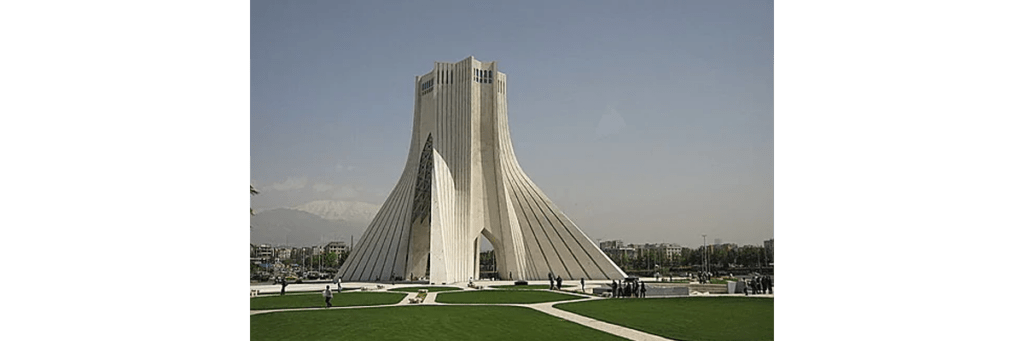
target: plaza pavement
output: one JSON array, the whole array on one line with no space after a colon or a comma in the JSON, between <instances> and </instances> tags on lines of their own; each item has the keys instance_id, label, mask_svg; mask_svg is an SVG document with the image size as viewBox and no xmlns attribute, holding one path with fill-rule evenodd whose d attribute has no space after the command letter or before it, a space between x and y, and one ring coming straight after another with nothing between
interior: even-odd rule
<instances>
[{"instance_id":1,"label":"plaza pavement","mask_svg":"<svg viewBox=\"0 0 1024 341\"><path fill-rule=\"evenodd\" d=\"M333 307L331 308L299 308L264 310L250 310L250 315L269 313L274 312L320 310L331 309L366 309L413 305L486 306L512 306L529 308L559 318L614 335L632 340L672 340L637 330L601 321L555 308L554 305L562 303L606 299L575 292L578 287L578 281L577 286L564 291L552 290L547 291L577 296L583 298L578 300L535 303L531 304L469 303L461 303L457 304L436 302L436 297L441 292L429 292L422 303L410 303L409 299L417 297L418 293L410 293L398 303L389 305ZM425 284L385 284L379 283L345 282L342 288L367 288L374 292L386 292L391 289L409 287L432 286ZM514 281L488 281L474 281L475 285L483 286L483 290L468 288L468 282L455 283L435 286L463 287L463 291L486 290L492 290L492 286L514 285ZM336 289L335 284L317 283L304 283L302 284L289 284L285 289L286 293L322 291L326 285L331 285L332 289ZM280 294L280 285L251 285L250 289L259 290L259 294ZM584 290L600 286L609 286L611 281L588 281ZM689 296L679 296L677 297L742 296L742 294L697 294ZM340 295L362 291L352 290L334 294L336 298ZM767 297L774 298L773 294L767 295L750 295L750 297ZM532 285L549 283L540 281L530 281ZM655 282L653 278L640 280L651 283ZM563 281L563 285L575 285L571 282Z\"/></svg>"}]
</instances>

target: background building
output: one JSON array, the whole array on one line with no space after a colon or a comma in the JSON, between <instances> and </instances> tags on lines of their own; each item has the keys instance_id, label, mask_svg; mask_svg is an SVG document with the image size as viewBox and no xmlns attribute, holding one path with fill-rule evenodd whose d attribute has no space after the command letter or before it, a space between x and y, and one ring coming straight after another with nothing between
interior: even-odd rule
<instances>
[{"instance_id":1,"label":"background building","mask_svg":"<svg viewBox=\"0 0 1024 341\"><path fill-rule=\"evenodd\" d=\"M332 252L339 255L344 252L349 252L350 250L349 246L345 242L341 241L335 241L328 243L325 247L328 253Z\"/></svg>"}]
</instances>

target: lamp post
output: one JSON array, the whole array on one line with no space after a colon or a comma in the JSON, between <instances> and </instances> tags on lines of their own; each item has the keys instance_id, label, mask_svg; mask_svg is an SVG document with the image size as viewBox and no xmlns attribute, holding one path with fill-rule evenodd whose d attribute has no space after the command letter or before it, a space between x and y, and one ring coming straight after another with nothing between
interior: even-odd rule
<instances>
[{"instance_id":1,"label":"lamp post","mask_svg":"<svg viewBox=\"0 0 1024 341\"><path fill-rule=\"evenodd\" d=\"M703 271L707 273L709 269L708 264L708 252L706 242L706 234L702 235L703 239L703 254L704 262Z\"/></svg>"}]
</instances>

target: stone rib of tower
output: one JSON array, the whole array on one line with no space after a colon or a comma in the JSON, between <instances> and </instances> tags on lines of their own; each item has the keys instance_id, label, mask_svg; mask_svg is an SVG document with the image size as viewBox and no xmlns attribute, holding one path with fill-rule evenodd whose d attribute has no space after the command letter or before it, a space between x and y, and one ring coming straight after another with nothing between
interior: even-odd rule
<instances>
[{"instance_id":1,"label":"stone rib of tower","mask_svg":"<svg viewBox=\"0 0 1024 341\"><path fill-rule=\"evenodd\" d=\"M497 62L481 62L471 57L456 63L436 63L432 72L416 77L414 120L411 143L405 168L397 184L336 275L343 281L375 281L429 277L430 283L453 283L479 277L479 238L482 234L494 247L498 275L503 279L547 279L549 273L567 279L623 279L625 275L566 215L553 204L522 170L515 156L508 127L505 74L497 72Z\"/></svg>"}]
</instances>

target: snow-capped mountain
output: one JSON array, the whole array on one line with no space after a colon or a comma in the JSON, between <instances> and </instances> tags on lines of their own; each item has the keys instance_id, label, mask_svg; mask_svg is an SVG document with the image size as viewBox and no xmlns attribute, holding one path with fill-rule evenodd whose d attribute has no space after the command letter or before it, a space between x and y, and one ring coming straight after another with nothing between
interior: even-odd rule
<instances>
[{"instance_id":1,"label":"snow-capped mountain","mask_svg":"<svg viewBox=\"0 0 1024 341\"><path fill-rule=\"evenodd\" d=\"M363 202L343 201L319 200L292 207L292 209L314 214L324 219L331 220L354 221L363 221L370 222L381 206Z\"/></svg>"},{"instance_id":2,"label":"snow-capped mountain","mask_svg":"<svg viewBox=\"0 0 1024 341\"><path fill-rule=\"evenodd\" d=\"M277 245L303 246L314 245L321 245L331 241L343 241L348 242L352 236L360 237L381 206L362 202L334 201L322 200L308 203L289 208L279 208L257 211L255 216L251 217L251 231L250 242L256 244L267 243Z\"/></svg>"}]
</instances>

